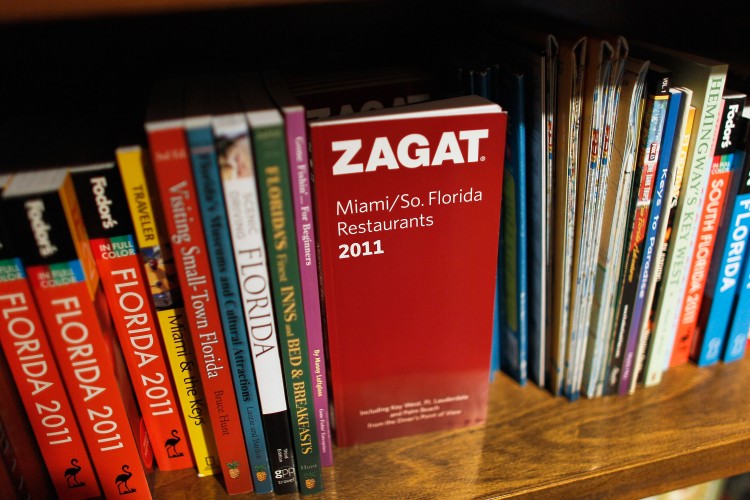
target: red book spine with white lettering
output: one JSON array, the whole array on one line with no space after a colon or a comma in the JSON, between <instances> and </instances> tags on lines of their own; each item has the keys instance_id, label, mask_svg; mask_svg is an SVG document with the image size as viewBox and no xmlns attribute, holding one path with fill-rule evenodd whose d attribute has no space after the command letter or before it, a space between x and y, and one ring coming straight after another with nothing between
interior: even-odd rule
<instances>
[{"instance_id":1,"label":"red book spine with white lettering","mask_svg":"<svg viewBox=\"0 0 750 500\"><path fill-rule=\"evenodd\" d=\"M29 287L24 267L11 248L11 241L0 227L0 341L12 379L6 382L16 385L18 394L25 410L20 418L27 418L34 435L57 496L62 499L83 499L101 495L96 476L57 365ZM26 454L32 454L32 450L25 449L16 451ZM3 405L11 404L4 397ZM37 485L29 485L29 492Z\"/></svg>"},{"instance_id":2,"label":"red book spine with white lettering","mask_svg":"<svg viewBox=\"0 0 750 500\"><path fill-rule=\"evenodd\" d=\"M718 120L714 133L714 153L703 203L688 280L685 286L684 296L674 341L670 362L670 367L686 363L689 358L697 325L719 225L721 220L728 187L731 181L732 149L723 148L720 138L724 135L725 127L730 127L726 133L731 133L734 124L732 120L727 121L727 113L735 103L729 102L724 97L721 104L719 115L722 120Z\"/></svg>"},{"instance_id":3,"label":"red book spine with white lettering","mask_svg":"<svg viewBox=\"0 0 750 500\"><path fill-rule=\"evenodd\" d=\"M150 443L139 434L137 440L130 422L134 416L127 404L129 394L119 385L116 370L119 365L115 343L105 337L105 326L100 322L106 313L106 306L101 299L98 277L74 194L71 180L66 170L54 169L16 174L4 194L4 213L28 272L28 278L53 350L105 497L113 499L127 493L129 499L151 498L147 475L150 468Z\"/></svg>"},{"instance_id":4,"label":"red book spine with white lettering","mask_svg":"<svg viewBox=\"0 0 750 500\"><path fill-rule=\"evenodd\" d=\"M101 281L147 432L153 445L154 456L160 470L176 470L194 467L187 440L187 435L180 413L175 391L165 357L160 335L143 274L140 257L136 245L126 197L119 173L114 164L108 164L100 167L75 170L71 173L81 211Z\"/></svg>"},{"instance_id":5,"label":"red book spine with white lettering","mask_svg":"<svg viewBox=\"0 0 750 500\"><path fill-rule=\"evenodd\" d=\"M172 247L179 279L201 376L207 399L207 405L228 494L246 493L253 490L249 461L243 435L226 346L215 295L215 289L208 256L182 121L178 116L168 121L152 114L146 128L157 186ZM167 92L154 94L155 105L164 105L174 93Z\"/></svg>"}]
</instances>

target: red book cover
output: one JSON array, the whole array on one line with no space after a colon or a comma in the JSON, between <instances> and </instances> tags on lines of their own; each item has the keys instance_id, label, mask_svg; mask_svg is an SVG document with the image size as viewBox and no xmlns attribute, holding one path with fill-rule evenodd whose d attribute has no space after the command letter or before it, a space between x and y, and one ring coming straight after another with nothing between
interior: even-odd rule
<instances>
[{"instance_id":1,"label":"red book cover","mask_svg":"<svg viewBox=\"0 0 750 500\"><path fill-rule=\"evenodd\" d=\"M56 495L62 499L83 499L101 495L97 479L74 413L32 295L23 265L11 247L12 241L0 226L0 341L3 351L2 362L7 365L10 377L0 375L0 386L16 385L1 392L3 404L0 413L3 417L10 411L15 419L27 419L35 437L34 446L24 447L22 457L32 459L36 451L41 453L50 478L43 477L41 472L25 470L35 479L29 486L31 490L53 484ZM18 397L23 406L16 408L11 402L16 388ZM23 429L10 429L13 436L22 438ZM8 417L4 419L9 428Z\"/></svg>"},{"instance_id":2,"label":"red book cover","mask_svg":"<svg viewBox=\"0 0 750 500\"><path fill-rule=\"evenodd\" d=\"M504 150L507 115L497 105L474 95L309 123L320 251L337 445L346 446L406 435L485 423L487 411Z\"/></svg>"},{"instance_id":3,"label":"red book cover","mask_svg":"<svg viewBox=\"0 0 750 500\"><path fill-rule=\"evenodd\" d=\"M29 282L93 463L105 497L151 498L148 480L152 457L146 435L140 432L140 420L129 399L131 389L118 378L119 362L116 343L109 338L107 325L101 321L106 310L94 262L67 169L49 169L16 174L4 194L4 212L27 270Z\"/></svg>"},{"instance_id":4,"label":"red book cover","mask_svg":"<svg viewBox=\"0 0 750 500\"><path fill-rule=\"evenodd\" d=\"M723 148L721 137L725 134L731 134L735 121L726 117L732 103L723 98L714 136L714 153L703 203L691 264L674 341L670 362L670 367L686 363L689 358L697 325L717 234L721 219L728 187L731 182L731 154Z\"/></svg>"},{"instance_id":5,"label":"red book cover","mask_svg":"<svg viewBox=\"0 0 750 500\"><path fill-rule=\"evenodd\" d=\"M165 86L155 88L146 127L154 172L177 270L201 376L208 403L208 408L226 488L229 494L249 492L253 489L247 451L245 447L224 335L222 329L208 255L184 132L181 105L184 88L178 84L177 88Z\"/></svg>"},{"instance_id":6,"label":"red book cover","mask_svg":"<svg viewBox=\"0 0 750 500\"><path fill-rule=\"evenodd\" d=\"M126 196L119 173L113 163L91 168L74 169L71 174L82 215L108 305L148 435L152 443L157 466L161 470L176 470L194 467L186 440L187 436L164 352L158 326L144 277L139 253L137 249Z\"/></svg>"},{"instance_id":7,"label":"red book cover","mask_svg":"<svg viewBox=\"0 0 750 500\"><path fill-rule=\"evenodd\" d=\"M32 426L26 412L8 362L3 354L0 354L0 420L0 448L3 453L7 467L0 466L1 469L7 470L11 491L20 498L86 498L100 493L92 467L89 462L88 471L93 483L88 496L78 491L69 495L67 482L64 476L65 469L53 485L47 465L48 460L42 456L40 445L45 446L41 439L37 439L35 430ZM55 421L65 424L55 413L45 423L51 427ZM74 446L67 447L65 427L61 431L62 445L72 451ZM0 486L0 498L12 498L12 495L4 494L5 490ZM50 455L50 462L63 464L62 460L55 461L56 456ZM84 446L79 432L78 446ZM72 480L70 489L85 488L77 487ZM11 323L5 322L0 328L6 327ZM72 468L69 460L67 468Z\"/></svg>"}]
</instances>

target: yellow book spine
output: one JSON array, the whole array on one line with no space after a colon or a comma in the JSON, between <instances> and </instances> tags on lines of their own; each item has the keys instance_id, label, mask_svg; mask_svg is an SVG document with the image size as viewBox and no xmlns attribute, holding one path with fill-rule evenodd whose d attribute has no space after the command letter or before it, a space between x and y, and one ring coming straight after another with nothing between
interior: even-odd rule
<instances>
[{"instance_id":1,"label":"yellow book spine","mask_svg":"<svg viewBox=\"0 0 750 500\"><path fill-rule=\"evenodd\" d=\"M205 406L206 402L194 359L187 322L182 308L157 310L158 320L179 400L190 440L198 474L200 477L214 475L221 472L212 429Z\"/></svg>"},{"instance_id":2,"label":"yellow book spine","mask_svg":"<svg viewBox=\"0 0 750 500\"><path fill-rule=\"evenodd\" d=\"M158 319L160 329L181 408L188 432L191 446L199 476L215 475L221 472L213 433L205 406L206 401L195 361L187 323L181 306L181 298L169 246L163 239L165 232L154 206L149 187L154 186L148 182L147 156L141 146L119 148L116 152L117 162L125 190L146 277Z\"/></svg>"}]
</instances>

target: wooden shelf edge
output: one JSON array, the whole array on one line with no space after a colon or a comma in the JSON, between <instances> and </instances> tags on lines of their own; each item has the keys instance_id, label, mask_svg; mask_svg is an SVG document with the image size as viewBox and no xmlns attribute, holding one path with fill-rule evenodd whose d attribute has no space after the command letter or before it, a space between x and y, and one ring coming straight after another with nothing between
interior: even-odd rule
<instances>
[{"instance_id":1,"label":"wooden shelf edge","mask_svg":"<svg viewBox=\"0 0 750 500\"><path fill-rule=\"evenodd\" d=\"M347 448L334 448L334 467L324 469L325 492L315 498L389 498L395 494L410 498L559 498L639 498L750 471L750 398L746 398L745 382L750 379L750 359L708 368L686 365L670 370L659 386L637 389L636 394L570 402L531 385L522 387L501 374L491 385L489 418L483 426L417 435ZM156 499L182 498L197 491L206 498L227 498L217 479L197 478L192 470L157 474L155 492Z\"/></svg>"},{"instance_id":2,"label":"wooden shelf edge","mask_svg":"<svg viewBox=\"0 0 750 500\"><path fill-rule=\"evenodd\" d=\"M330 3L330 0L212 0L114 0L110 1L84 0L73 0L61 2L56 0L6 0L0 10L0 24L5 24L21 22L52 21L104 17L154 14L255 7L308 4L319 3Z\"/></svg>"}]
</instances>

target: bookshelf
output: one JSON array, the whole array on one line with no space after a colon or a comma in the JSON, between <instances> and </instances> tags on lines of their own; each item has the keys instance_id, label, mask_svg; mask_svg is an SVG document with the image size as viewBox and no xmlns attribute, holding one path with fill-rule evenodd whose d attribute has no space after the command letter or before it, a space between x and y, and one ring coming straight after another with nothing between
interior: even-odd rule
<instances>
[{"instance_id":1,"label":"bookshelf","mask_svg":"<svg viewBox=\"0 0 750 500\"><path fill-rule=\"evenodd\" d=\"M69 2L9 0L0 11L0 55L7 64L7 77L0 85L0 137L11 138L8 144L32 142L17 132L31 122L46 146L28 150L7 146L0 153L0 171L31 164L47 152L56 158L77 157L83 147L90 154L113 150L123 123L141 123L147 92L154 75L207 68L206 63L219 60L211 68L252 56L259 67L271 65L280 54L289 55L304 36L314 40L299 59L316 50L322 59L344 41L366 60L387 47L386 53L407 59L419 57L414 39L439 33L443 41L450 41L458 7L432 10L421 2L392 2L283 0L281 7L267 0L118 0L111 2L76 0ZM334 450L335 466L325 470L326 491L315 498L407 498L604 497L639 498L689 485L750 471L750 405L744 382L750 378L750 359L700 370L689 364L669 371L659 386L639 390L632 396L568 402L530 385L522 388L502 374L493 382L488 423L482 427L417 436ZM192 470L157 473L154 478L155 498L228 498L217 478L198 478ZM634 16L630 2L592 2L600 7L588 11L578 2L546 2L551 13L583 21L615 15L608 22L615 27L627 27ZM737 31L716 39L687 28L674 46L692 51L708 40L707 50L723 46L734 63ZM525 4L522 0L471 2L467 6L491 10ZM280 38L281 27L291 20L299 25L304 18L307 24L304 32ZM419 14L435 24L430 31L412 26L408 21ZM199 46L194 35L208 29L207 45ZM232 50L216 51L225 40ZM567 11L563 8L574 3L580 7Z\"/></svg>"},{"instance_id":2,"label":"bookshelf","mask_svg":"<svg viewBox=\"0 0 750 500\"><path fill-rule=\"evenodd\" d=\"M660 386L636 391L633 395L572 402L554 397L532 385L521 387L502 374L492 384L488 422L484 426L448 432L433 433L346 448L334 448L334 467L324 470L325 492L315 498L392 498L395 493L402 498L424 499L431 498L639 498L750 471L750 404L744 383L750 376L750 360L702 369L687 364L667 372ZM198 478L190 470L157 474L154 491L156 498L182 498L187 495L203 498L228 498L215 478Z\"/></svg>"}]
</instances>

